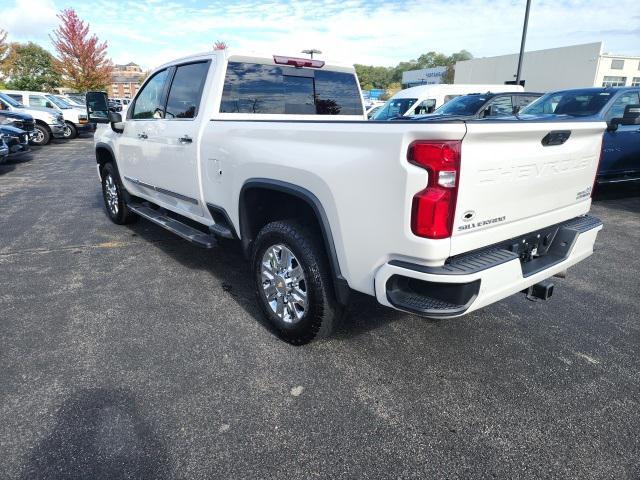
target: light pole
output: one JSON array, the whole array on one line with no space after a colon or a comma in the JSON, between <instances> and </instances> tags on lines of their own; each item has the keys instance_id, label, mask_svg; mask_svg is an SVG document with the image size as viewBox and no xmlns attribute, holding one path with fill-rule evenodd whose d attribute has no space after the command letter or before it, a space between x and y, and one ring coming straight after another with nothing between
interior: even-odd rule
<instances>
[{"instance_id":1,"label":"light pole","mask_svg":"<svg viewBox=\"0 0 640 480\"><path fill-rule=\"evenodd\" d=\"M300 53L309 54L311 59L313 59L314 54L322 54L322 51L321 51L317 49L308 49L304 50Z\"/></svg>"},{"instance_id":2,"label":"light pole","mask_svg":"<svg viewBox=\"0 0 640 480\"><path fill-rule=\"evenodd\" d=\"M531 0L527 0L526 5L525 16L523 28L521 44L519 57L518 62L516 78L515 85L520 85L521 72L524 54L527 30L528 26L528 22L530 7Z\"/></svg>"}]
</instances>

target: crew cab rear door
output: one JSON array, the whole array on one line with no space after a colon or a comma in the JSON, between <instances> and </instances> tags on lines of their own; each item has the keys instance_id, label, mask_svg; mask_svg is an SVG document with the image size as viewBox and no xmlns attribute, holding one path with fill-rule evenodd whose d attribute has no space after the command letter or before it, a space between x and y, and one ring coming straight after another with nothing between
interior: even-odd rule
<instances>
[{"instance_id":1,"label":"crew cab rear door","mask_svg":"<svg viewBox=\"0 0 640 480\"><path fill-rule=\"evenodd\" d=\"M586 213L590 208L591 193L598 164L603 132L606 126L604 122L524 121L506 120L478 121L467 122L467 133L462 141L460 176L452 239L452 255L476 249L518 236Z\"/></svg>"}]
</instances>

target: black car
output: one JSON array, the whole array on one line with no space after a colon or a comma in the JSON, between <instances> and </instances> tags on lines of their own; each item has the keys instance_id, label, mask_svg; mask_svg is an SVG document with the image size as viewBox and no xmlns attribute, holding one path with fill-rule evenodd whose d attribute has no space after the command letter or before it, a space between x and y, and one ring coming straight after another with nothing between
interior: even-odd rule
<instances>
[{"instance_id":1,"label":"black car","mask_svg":"<svg viewBox=\"0 0 640 480\"><path fill-rule=\"evenodd\" d=\"M528 92L488 93L477 93L459 96L445 103L437 109L431 114L411 117L410 119L418 121L423 120L441 120L445 119L466 120L482 118L509 116L517 114L519 110L543 95L542 93ZM407 116L401 119L406 120Z\"/></svg>"},{"instance_id":2,"label":"black car","mask_svg":"<svg viewBox=\"0 0 640 480\"><path fill-rule=\"evenodd\" d=\"M13 112L8 110L0 110L0 127L7 126L13 127L22 130L27 133L30 140L35 133L35 121L31 115L24 113Z\"/></svg>"},{"instance_id":3,"label":"black car","mask_svg":"<svg viewBox=\"0 0 640 480\"><path fill-rule=\"evenodd\" d=\"M28 133L21 129L6 125L0 125L0 135L9 149L9 156L17 155L28 152L30 150L29 143L29 137Z\"/></svg>"},{"instance_id":4,"label":"black car","mask_svg":"<svg viewBox=\"0 0 640 480\"><path fill-rule=\"evenodd\" d=\"M8 157L9 151L9 150L2 136L0 136L0 164L4 163Z\"/></svg>"}]
</instances>

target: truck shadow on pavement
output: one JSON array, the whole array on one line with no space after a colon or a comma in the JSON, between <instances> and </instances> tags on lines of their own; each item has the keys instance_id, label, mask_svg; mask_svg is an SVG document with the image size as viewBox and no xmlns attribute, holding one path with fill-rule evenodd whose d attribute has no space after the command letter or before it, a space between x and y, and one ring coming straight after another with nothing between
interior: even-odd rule
<instances>
[{"instance_id":1,"label":"truck shadow on pavement","mask_svg":"<svg viewBox=\"0 0 640 480\"><path fill-rule=\"evenodd\" d=\"M273 329L263 316L258 306L252 284L250 265L243 255L239 241L222 240L219 245L211 250L201 249L177 237L160 227L142 219L134 224L128 226L136 235L158 247L165 253L185 267L207 271L221 283L222 293L229 296L250 316L271 333L275 334ZM352 292L352 298L343 318L332 337L335 338L347 338L359 335L397 321L407 318L407 314L380 305L374 297L356 292ZM436 323L440 320L422 319L428 323Z\"/></svg>"},{"instance_id":2,"label":"truck shadow on pavement","mask_svg":"<svg viewBox=\"0 0 640 480\"><path fill-rule=\"evenodd\" d=\"M63 402L56 414L56 422L52 431L31 450L22 474L23 480L66 479L106 479L125 478L148 479L173 479L173 469L164 444L154 433L152 428L141 415L134 398L128 391L120 389L96 388L80 390Z\"/></svg>"}]
</instances>

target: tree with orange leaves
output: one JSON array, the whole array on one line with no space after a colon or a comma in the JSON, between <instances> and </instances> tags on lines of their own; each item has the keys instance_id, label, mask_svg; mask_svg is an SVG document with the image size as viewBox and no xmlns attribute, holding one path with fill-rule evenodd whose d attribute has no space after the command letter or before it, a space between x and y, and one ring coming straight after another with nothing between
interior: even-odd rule
<instances>
[{"instance_id":1,"label":"tree with orange leaves","mask_svg":"<svg viewBox=\"0 0 640 480\"><path fill-rule=\"evenodd\" d=\"M107 43L99 41L97 35L89 33L89 24L81 20L71 7L63 10L57 15L61 23L50 37L58 56L54 63L55 70L62 75L64 85L81 92L104 89L110 83L113 66L111 62L107 57Z\"/></svg>"}]
</instances>

